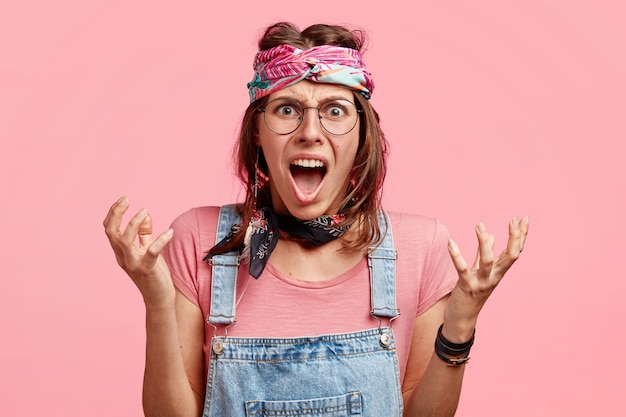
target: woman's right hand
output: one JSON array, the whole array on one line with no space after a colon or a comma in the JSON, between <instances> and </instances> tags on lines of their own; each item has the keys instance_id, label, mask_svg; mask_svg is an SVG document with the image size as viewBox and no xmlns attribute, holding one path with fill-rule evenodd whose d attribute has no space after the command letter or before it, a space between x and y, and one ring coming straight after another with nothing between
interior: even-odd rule
<instances>
[{"instance_id":1,"label":"woman's right hand","mask_svg":"<svg viewBox=\"0 0 626 417\"><path fill-rule=\"evenodd\" d=\"M160 253L173 237L173 230L169 229L153 240L152 233L152 219L145 209L140 210L136 215L131 218L125 230L121 231L121 221L129 206L128 198L124 196L114 203L111 207L103 223L105 231L116 257L118 263L124 271L128 274L140 291L143 297L147 308L174 308L175 290L168 268Z\"/></svg>"}]
</instances>

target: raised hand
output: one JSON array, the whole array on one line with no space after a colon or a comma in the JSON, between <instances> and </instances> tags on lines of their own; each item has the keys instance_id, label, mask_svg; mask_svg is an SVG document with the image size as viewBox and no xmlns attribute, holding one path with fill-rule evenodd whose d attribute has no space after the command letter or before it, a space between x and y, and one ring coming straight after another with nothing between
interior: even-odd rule
<instances>
[{"instance_id":1,"label":"raised hand","mask_svg":"<svg viewBox=\"0 0 626 417\"><path fill-rule=\"evenodd\" d=\"M125 230L121 231L121 221L129 206L129 200L124 196L112 205L103 223L105 231L116 257L118 263L130 277L141 292L147 307L168 307L174 304L175 290L167 266L160 253L173 236L173 230L169 229L153 240L152 219L144 208L131 218Z\"/></svg>"},{"instance_id":2,"label":"raised hand","mask_svg":"<svg viewBox=\"0 0 626 417\"><path fill-rule=\"evenodd\" d=\"M469 339L474 329L479 312L493 291L513 264L519 257L523 249L528 232L529 220L525 216L521 221L514 217L509 223L509 236L506 248L496 257L493 252L495 237L487 231L485 226L481 223L475 228L479 244L477 255L473 265L469 267L459 248L452 239L449 243L449 253L460 277L450 297L444 316L444 331L451 341L464 341Z\"/></svg>"}]
</instances>

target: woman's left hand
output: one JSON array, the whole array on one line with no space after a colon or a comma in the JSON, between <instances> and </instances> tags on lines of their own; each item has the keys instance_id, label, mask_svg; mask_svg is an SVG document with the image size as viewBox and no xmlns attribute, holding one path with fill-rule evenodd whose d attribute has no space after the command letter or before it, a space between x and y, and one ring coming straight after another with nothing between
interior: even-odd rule
<instances>
[{"instance_id":1,"label":"woman's left hand","mask_svg":"<svg viewBox=\"0 0 626 417\"><path fill-rule=\"evenodd\" d=\"M470 338L474 330L479 312L493 291L513 264L519 257L523 249L528 232L528 217L524 217L521 221L516 218L511 219L509 223L509 236L506 249L499 256L495 257L493 251L495 239L493 235L487 232L485 226L481 223L475 228L479 244L478 252L473 265L469 267L461 253L459 248L452 239L449 243L449 252L459 275L459 279L449 299L444 315L444 336L454 342L464 342Z\"/></svg>"}]
</instances>

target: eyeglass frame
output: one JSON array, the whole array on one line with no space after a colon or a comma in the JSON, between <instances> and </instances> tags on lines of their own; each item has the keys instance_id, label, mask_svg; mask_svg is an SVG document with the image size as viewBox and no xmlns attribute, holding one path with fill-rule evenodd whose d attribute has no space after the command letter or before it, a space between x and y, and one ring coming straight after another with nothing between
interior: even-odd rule
<instances>
[{"instance_id":1,"label":"eyeglass frame","mask_svg":"<svg viewBox=\"0 0 626 417\"><path fill-rule=\"evenodd\" d=\"M288 135L296 131L301 126L304 119L306 109L316 109L318 114L317 117L320 123L320 126L328 133L335 136L343 136L351 132L356 126L359 119L359 115L363 114L363 109L359 108L356 103L344 98L332 99L322 103L320 107L316 107L310 106L304 107L301 103L296 100L291 99L287 97L279 97L267 102L264 107L260 107L256 109L259 112L263 113L264 122L269 130L279 135ZM345 101L353 105L356 111L357 116L353 125L349 130L344 133L339 134L329 131L322 122L323 117L321 115L320 111L323 106L334 101ZM269 104L278 100L286 100L298 105L302 111L302 115L298 118L299 122L295 128L289 132L283 133L278 132L271 128L266 118L266 110Z\"/></svg>"}]
</instances>

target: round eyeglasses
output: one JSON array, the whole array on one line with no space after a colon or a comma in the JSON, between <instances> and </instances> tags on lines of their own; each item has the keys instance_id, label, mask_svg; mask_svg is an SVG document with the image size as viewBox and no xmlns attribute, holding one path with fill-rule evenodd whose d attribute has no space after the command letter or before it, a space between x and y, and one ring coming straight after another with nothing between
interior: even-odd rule
<instances>
[{"instance_id":1,"label":"round eyeglasses","mask_svg":"<svg viewBox=\"0 0 626 417\"><path fill-rule=\"evenodd\" d=\"M304 118L304 111L307 109L313 109L317 110L320 123L324 130L333 135L344 135L353 130L357 123L358 119L358 114L363 111L357 108L355 104L346 99L336 99L324 102L318 107L305 107L297 101L287 98L279 98L269 101L264 108L259 108L258 111L263 112L266 125L273 132L282 135L286 135L292 133L298 129Z\"/></svg>"}]
</instances>

